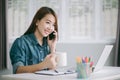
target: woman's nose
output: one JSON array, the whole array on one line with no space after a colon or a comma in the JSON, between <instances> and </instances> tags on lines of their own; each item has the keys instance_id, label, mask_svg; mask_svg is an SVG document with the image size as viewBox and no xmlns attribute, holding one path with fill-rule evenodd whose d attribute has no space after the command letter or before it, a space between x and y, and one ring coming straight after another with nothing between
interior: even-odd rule
<instances>
[{"instance_id":1,"label":"woman's nose","mask_svg":"<svg viewBox=\"0 0 120 80\"><path fill-rule=\"evenodd\" d=\"M53 27L52 25L48 27L48 29L53 31L54 29L54 25Z\"/></svg>"}]
</instances>

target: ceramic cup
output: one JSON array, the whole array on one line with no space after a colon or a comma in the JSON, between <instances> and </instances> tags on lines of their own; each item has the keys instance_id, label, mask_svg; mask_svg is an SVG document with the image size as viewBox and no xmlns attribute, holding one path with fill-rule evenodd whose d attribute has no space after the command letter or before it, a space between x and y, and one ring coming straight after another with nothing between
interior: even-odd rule
<instances>
[{"instance_id":1,"label":"ceramic cup","mask_svg":"<svg viewBox=\"0 0 120 80\"><path fill-rule=\"evenodd\" d=\"M67 66L67 53L65 52L56 52L57 60L57 65L58 67L62 67Z\"/></svg>"}]
</instances>

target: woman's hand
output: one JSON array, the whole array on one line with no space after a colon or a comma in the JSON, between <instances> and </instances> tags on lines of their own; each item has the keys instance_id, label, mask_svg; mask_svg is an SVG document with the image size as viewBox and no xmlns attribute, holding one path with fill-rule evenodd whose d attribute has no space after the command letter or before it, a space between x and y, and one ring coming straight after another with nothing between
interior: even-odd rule
<instances>
[{"instance_id":1,"label":"woman's hand","mask_svg":"<svg viewBox=\"0 0 120 80\"><path fill-rule=\"evenodd\" d=\"M55 53L50 53L52 54L47 55L44 60L43 62L45 66L45 68L54 69L56 68L57 64L56 60L56 56Z\"/></svg>"},{"instance_id":2,"label":"woman's hand","mask_svg":"<svg viewBox=\"0 0 120 80\"><path fill-rule=\"evenodd\" d=\"M16 73L34 73L35 71L42 70L46 68L51 69L55 69L57 65L56 58L56 57L55 53L50 53L52 54L47 55L43 62L41 62L38 64L31 65L25 66L19 66L16 71Z\"/></svg>"},{"instance_id":3,"label":"woman's hand","mask_svg":"<svg viewBox=\"0 0 120 80\"><path fill-rule=\"evenodd\" d=\"M51 53L54 53L55 51L57 41L58 35L56 34L58 34L55 30L53 34L55 35L55 38L51 40L49 40L49 35L47 39L48 43L48 44L50 48Z\"/></svg>"}]
</instances>

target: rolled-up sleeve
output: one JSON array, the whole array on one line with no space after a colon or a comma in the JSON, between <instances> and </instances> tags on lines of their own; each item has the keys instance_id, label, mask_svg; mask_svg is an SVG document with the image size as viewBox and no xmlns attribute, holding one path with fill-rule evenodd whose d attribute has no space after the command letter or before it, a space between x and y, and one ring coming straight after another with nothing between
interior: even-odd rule
<instances>
[{"instance_id":1,"label":"rolled-up sleeve","mask_svg":"<svg viewBox=\"0 0 120 80\"><path fill-rule=\"evenodd\" d=\"M25 64L25 51L23 45L24 44L20 39L16 39L13 44L10 51L10 57L13 68L13 73L15 74L18 67L20 66L24 66Z\"/></svg>"},{"instance_id":2,"label":"rolled-up sleeve","mask_svg":"<svg viewBox=\"0 0 120 80\"><path fill-rule=\"evenodd\" d=\"M18 67L20 66L24 66L23 62L19 62L21 61L14 63L13 66L13 73L15 74Z\"/></svg>"}]
</instances>

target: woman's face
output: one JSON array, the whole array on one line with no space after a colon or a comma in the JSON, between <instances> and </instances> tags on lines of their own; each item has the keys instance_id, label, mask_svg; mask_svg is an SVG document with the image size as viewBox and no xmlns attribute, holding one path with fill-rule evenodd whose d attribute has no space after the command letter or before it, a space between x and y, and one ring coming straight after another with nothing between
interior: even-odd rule
<instances>
[{"instance_id":1,"label":"woman's face","mask_svg":"<svg viewBox=\"0 0 120 80\"><path fill-rule=\"evenodd\" d=\"M54 27L55 23L55 17L51 14L47 14L47 15L40 20L39 19L36 23L36 27L37 25L36 31L38 31L39 35L44 36L42 37L47 37L48 35L54 31L55 25Z\"/></svg>"}]
</instances>

